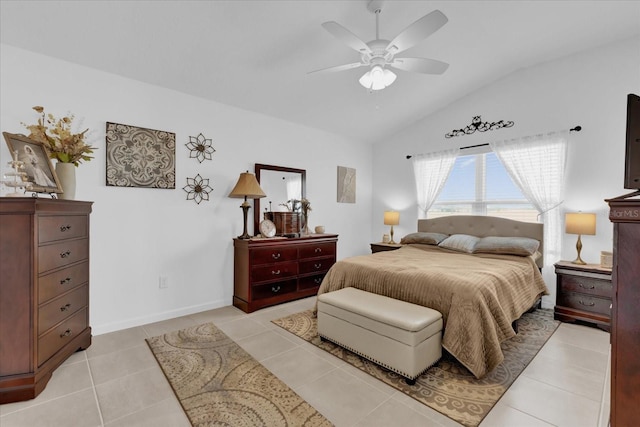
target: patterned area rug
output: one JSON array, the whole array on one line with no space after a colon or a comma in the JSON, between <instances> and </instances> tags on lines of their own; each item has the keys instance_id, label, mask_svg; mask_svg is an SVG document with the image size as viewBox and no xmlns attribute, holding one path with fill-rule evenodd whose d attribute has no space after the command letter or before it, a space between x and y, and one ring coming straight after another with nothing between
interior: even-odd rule
<instances>
[{"instance_id":1,"label":"patterned area rug","mask_svg":"<svg viewBox=\"0 0 640 427\"><path fill-rule=\"evenodd\" d=\"M309 310L272 321L277 325L367 373L461 424L472 427L477 426L535 356L559 325L558 321L553 320L553 310L538 310L524 314L518 323L519 331L518 336L501 344L505 359L496 369L479 381L447 352L443 352L443 357L439 362L418 378L414 386L407 385L402 377L328 341L321 341L317 333L317 323L313 311Z\"/></svg>"},{"instance_id":2,"label":"patterned area rug","mask_svg":"<svg viewBox=\"0 0 640 427\"><path fill-rule=\"evenodd\" d=\"M147 342L193 426L331 426L330 422L214 325L209 323L147 339Z\"/></svg>"}]
</instances>

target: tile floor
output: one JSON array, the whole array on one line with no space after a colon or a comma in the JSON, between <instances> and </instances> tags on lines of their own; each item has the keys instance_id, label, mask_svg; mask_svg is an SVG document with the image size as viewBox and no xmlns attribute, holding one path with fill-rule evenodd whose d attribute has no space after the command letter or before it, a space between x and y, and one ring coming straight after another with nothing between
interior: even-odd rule
<instances>
[{"instance_id":1,"label":"tile floor","mask_svg":"<svg viewBox=\"0 0 640 427\"><path fill-rule=\"evenodd\" d=\"M232 306L97 336L89 349L75 354L56 370L45 390L34 400L0 406L0 427L130 426L177 427L190 425L172 391L145 342L145 338L209 321L213 322L337 426L460 426L451 420L272 324L270 320L313 307L314 297L246 314ZM597 425L605 382L609 341L609 334L593 328L563 323L536 357L487 416L480 426L571 426L588 427Z\"/></svg>"}]
</instances>

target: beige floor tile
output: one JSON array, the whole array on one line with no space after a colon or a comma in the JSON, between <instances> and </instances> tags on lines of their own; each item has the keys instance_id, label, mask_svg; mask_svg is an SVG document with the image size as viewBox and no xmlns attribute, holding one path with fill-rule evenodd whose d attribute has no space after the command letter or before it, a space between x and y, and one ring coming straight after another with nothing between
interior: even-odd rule
<instances>
[{"instance_id":1,"label":"beige floor tile","mask_svg":"<svg viewBox=\"0 0 640 427\"><path fill-rule=\"evenodd\" d=\"M550 339L540 351L538 354L543 357L553 359L562 366L577 366L592 371L596 372L604 376L607 366L607 361L608 355L603 353L582 348L555 340L553 341Z\"/></svg>"},{"instance_id":2,"label":"beige floor tile","mask_svg":"<svg viewBox=\"0 0 640 427\"><path fill-rule=\"evenodd\" d=\"M228 306L189 315L189 317L193 319L196 324L200 324L212 322L218 324L239 318L246 317L247 314L241 310L233 306Z\"/></svg>"},{"instance_id":3,"label":"beige floor tile","mask_svg":"<svg viewBox=\"0 0 640 427\"><path fill-rule=\"evenodd\" d=\"M50 400L38 405L33 406L27 409L0 416L0 426L5 427L93 427L102 426L102 422L94 393L92 389L87 389L82 391L64 396L56 399Z\"/></svg>"},{"instance_id":4,"label":"beige floor tile","mask_svg":"<svg viewBox=\"0 0 640 427\"><path fill-rule=\"evenodd\" d=\"M479 427L553 427L553 425L513 408L512 408L500 402L499 401L481 423Z\"/></svg>"},{"instance_id":5,"label":"beige floor tile","mask_svg":"<svg viewBox=\"0 0 640 427\"><path fill-rule=\"evenodd\" d=\"M296 344L276 333L268 330L262 333L236 340L237 343L257 360L261 362L263 360L267 358L281 353L296 347Z\"/></svg>"},{"instance_id":6,"label":"beige floor tile","mask_svg":"<svg viewBox=\"0 0 640 427\"><path fill-rule=\"evenodd\" d=\"M188 316L184 316L173 319L166 320L149 324L142 326L148 338L162 335L167 333L176 331L188 328L197 325L194 319Z\"/></svg>"},{"instance_id":7,"label":"beige floor tile","mask_svg":"<svg viewBox=\"0 0 640 427\"><path fill-rule=\"evenodd\" d=\"M64 362L63 362L62 366L71 364L76 363L85 362L87 359L86 350L82 350L84 351L78 351L74 353Z\"/></svg>"},{"instance_id":8,"label":"beige floor tile","mask_svg":"<svg viewBox=\"0 0 640 427\"><path fill-rule=\"evenodd\" d=\"M267 328L264 326L248 317L234 320L217 325L217 327L233 340L238 340L250 336L266 332Z\"/></svg>"},{"instance_id":9,"label":"beige floor tile","mask_svg":"<svg viewBox=\"0 0 640 427\"><path fill-rule=\"evenodd\" d=\"M154 405L109 423L104 426L111 427L190 427L192 426L179 403L175 398L171 398L162 401Z\"/></svg>"},{"instance_id":10,"label":"beige floor tile","mask_svg":"<svg viewBox=\"0 0 640 427\"><path fill-rule=\"evenodd\" d=\"M147 370L113 380L95 387L104 422L107 423L142 410L154 405L161 401L174 397L173 391L161 370L157 366Z\"/></svg>"},{"instance_id":11,"label":"beige floor tile","mask_svg":"<svg viewBox=\"0 0 640 427\"><path fill-rule=\"evenodd\" d=\"M363 381L374 387L380 391L390 396L394 394L399 390L377 379L365 372L357 368L350 364L346 363L339 368L344 371L359 378Z\"/></svg>"},{"instance_id":12,"label":"beige floor tile","mask_svg":"<svg viewBox=\"0 0 640 427\"><path fill-rule=\"evenodd\" d=\"M556 426L571 427L595 427L597 422L600 404L589 399L565 391L549 385L521 375L501 399L501 403Z\"/></svg>"},{"instance_id":13,"label":"beige floor tile","mask_svg":"<svg viewBox=\"0 0 640 427\"><path fill-rule=\"evenodd\" d=\"M414 427L442 427L440 424L413 410L396 400L389 399L376 408L356 424L357 427L387 427L391 426Z\"/></svg>"},{"instance_id":14,"label":"beige floor tile","mask_svg":"<svg viewBox=\"0 0 640 427\"><path fill-rule=\"evenodd\" d=\"M143 327L135 327L105 334L93 336L91 345L85 352L87 358L90 358L110 353L110 352L119 351L123 349L140 345L147 337Z\"/></svg>"},{"instance_id":15,"label":"beige floor tile","mask_svg":"<svg viewBox=\"0 0 640 427\"><path fill-rule=\"evenodd\" d=\"M95 385L99 385L118 378L148 369L156 365L156 361L146 342L142 342L139 346L128 348L89 359L89 364Z\"/></svg>"},{"instance_id":16,"label":"beige floor tile","mask_svg":"<svg viewBox=\"0 0 640 427\"><path fill-rule=\"evenodd\" d=\"M434 425L446 427L462 427L462 425L437 411L419 402L403 393L398 391L392 397L392 399L401 403L424 416Z\"/></svg>"},{"instance_id":17,"label":"beige floor tile","mask_svg":"<svg viewBox=\"0 0 640 427\"><path fill-rule=\"evenodd\" d=\"M597 328L567 323L562 323L550 339L553 342L560 342L596 352L607 354L609 349L610 339L610 334Z\"/></svg>"},{"instance_id":18,"label":"beige floor tile","mask_svg":"<svg viewBox=\"0 0 640 427\"><path fill-rule=\"evenodd\" d=\"M352 426L390 397L356 377L339 370L333 370L317 379L297 388L296 392L328 419L337 426Z\"/></svg>"},{"instance_id":19,"label":"beige floor tile","mask_svg":"<svg viewBox=\"0 0 640 427\"><path fill-rule=\"evenodd\" d=\"M300 347L297 347L290 350L261 361L264 366L272 372L290 387L294 389L302 385L310 383L334 369L337 368L325 360Z\"/></svg>"}]
</instances>

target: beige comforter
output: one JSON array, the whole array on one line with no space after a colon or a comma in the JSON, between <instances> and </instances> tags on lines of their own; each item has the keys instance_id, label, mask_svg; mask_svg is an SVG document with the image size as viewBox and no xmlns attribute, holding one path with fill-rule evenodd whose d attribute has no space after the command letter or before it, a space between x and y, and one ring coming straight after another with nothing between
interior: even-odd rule
<instances>
[{"instance_id":1,"label":"beige comforter","mask_svg":"<svg viewBox=\"0 0 640 427\"><path fill-rule=\"evenodd\" d=\"M326 275L317 294L334 291L346 287L352 287L429 307L442 313L445 325L442 346L479 379L501 363L504 357L500 347L500 342L516 336L511 324L531 307L541 295L549 293L533 258L506 255L464 254L425 245L406 245L397 250L347 258L336 263Z\"/></svg>"}]
</instances>

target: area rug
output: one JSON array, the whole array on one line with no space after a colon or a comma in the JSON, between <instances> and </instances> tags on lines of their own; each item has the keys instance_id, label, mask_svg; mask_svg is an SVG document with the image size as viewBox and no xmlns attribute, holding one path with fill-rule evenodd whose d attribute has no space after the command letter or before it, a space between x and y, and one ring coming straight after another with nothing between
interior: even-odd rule
<instances>
[{"instance_id":1,"label":"area rug","mask_svg":"<svg viewBox=\"0 0 640 427\"><path fill-rule=\"evenodd\" d=\"M393 387L409 396L465 426L477 427L483 419L538 352L558 327L559 322L554 320L552 310L543 310L539 309L523 315L518 322L519 331L517 336L503 343L501 347L505 357L504 361L495 369L479 381L464 367L445 351L441 360L418 378L413 386L407 385L402 377L328 341L321 341L317 333L317 322L312 309L272 321L277 325Z\"/></svg>"},{"instance_id":2,"label":"area rug","mask_svg":"<svg viewBox=\"0 0 640 427\"><path fill-rule=\"evenodd\" d=\"M147 339L147 342L193 426L321 426L333 425L285 384L211 323L186 329Z\"/></svg>"}]
</instances>

